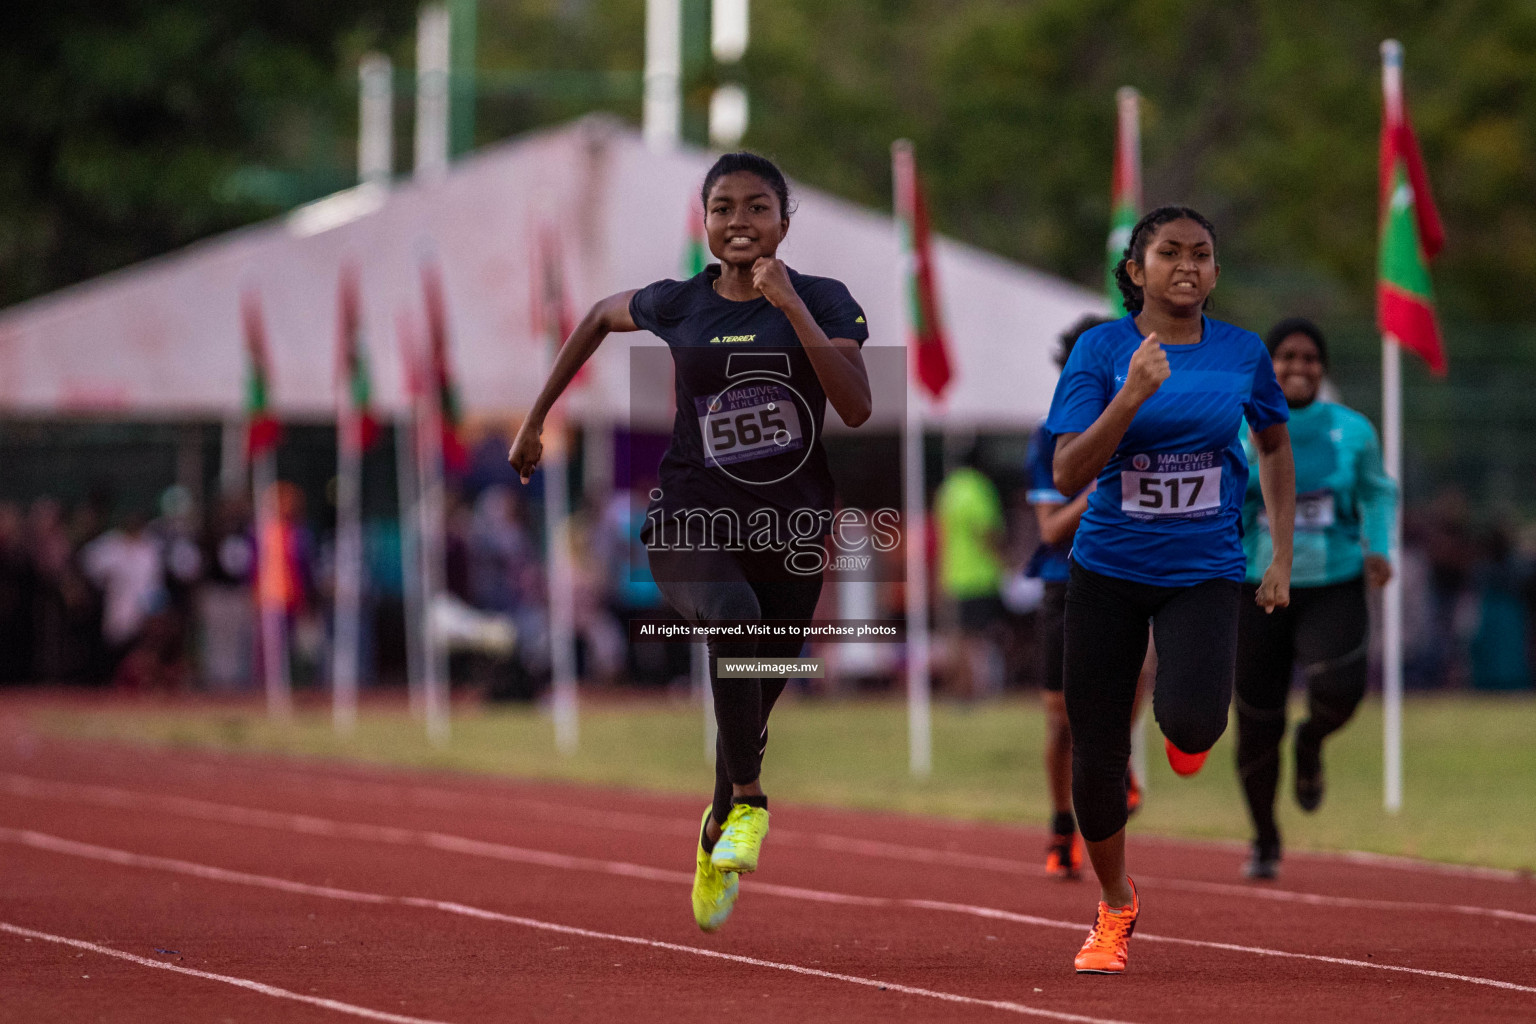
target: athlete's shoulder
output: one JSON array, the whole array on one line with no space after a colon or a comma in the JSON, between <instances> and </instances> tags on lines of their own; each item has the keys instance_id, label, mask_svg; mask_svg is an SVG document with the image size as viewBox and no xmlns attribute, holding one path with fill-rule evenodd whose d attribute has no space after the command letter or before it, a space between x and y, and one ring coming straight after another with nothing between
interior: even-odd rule
<instances>
[{"instance_id":1,"label":"athlete's shoulder","mask_svg":"<svg viewBox=\"0 0 1536 1024\"><path fill-rule=\"evenodd\" d=\"M1352 408L1337 402L1323 402L1322 405L1328 410L1333 426L1356 436L1374 437L1376 433L1375 425L1366 415Z\"/></svg>"},{"instance_id":2,"label":"athlete's shoulder","mask_svg":"<svg viewBox=\"0 0 1536 1024\"><path fill-rule=\"evenodd\" d=\"M684 318L708 286L705 282L706 271L683 280L667 279L657 280L638 290L630 300L630 310L639 325L645 328L650 323L663 324L676 322Z\"/></svg>"},{"instance_id":3,"label":"athlete's shoulder","mask_svg":"<svg viewBox=\"0 0 1536 1024\"><path fill-rule=\"evenodd\" d=\"M802 299L813 316L825 329L861 342L868 337L867 322L862 309L845 284L836 278L802 274L792 268L786 268L793 288Z\"/></svg>"},{"instance_id":4,"label":"athlete's shoulder","mask_svg":"<svg viewBox=\"0 0 1536 1024\"><path fill-rule=\"evenodd\" d=\"M846 298L851 298L851 293L845 284L836 278L806 274L797 271L786 266L791 285L802 297L808 300L814 297L834 300Z\"/></svg>"},{"instance_id":5,"label":"athlete's shoulder","mask_svg":"<svg viewBox=\"0 0 1536 1024\"><path fill-rule=\"evenodd\" d=\"M1141 337L1131 314L1122 318L1095 326L1079 336L1073 348L1069 363L1081 366L1086 362L1097 365L1106 359L1111 360L1128 348L1133 349L1139 345Z\"/></svg>"},{"instance_id":6,"label":"athlete's shoulder","mask_svg":"<svg viewBox=\"0 0 1536 1024\"><path fill-rule=\"evenodd\" d=\"M1267 350L1261 337L1251 330L1229 322L1207 317L1209 338L1222 340L1235 347L1239 347L1248 354L1263 352L1267 355Z\"/></svg>"}]
</instances>

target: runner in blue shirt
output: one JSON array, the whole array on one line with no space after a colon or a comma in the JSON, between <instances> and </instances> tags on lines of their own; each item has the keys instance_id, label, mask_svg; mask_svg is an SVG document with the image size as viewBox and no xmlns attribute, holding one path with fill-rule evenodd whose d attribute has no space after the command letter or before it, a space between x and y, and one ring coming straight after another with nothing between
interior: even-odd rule
<instances>
[{"instance_id":1,"label":"runner in blue shirt","mask_svg":"<svg viewBox=\"0 0 1536 1024\"><path fill-rule=\"evenodd\" d=\"M1297 497L1291 604L1267 617L1246 601L1240 620L1235 698L1237 713L1237 767L1254 831L1253 853L1243 872L1251 879L1274 879L1278 874L1282 846L1274 814L1287 702L1295 666L1300 665L1307 690L1308 714L1294 734L1294 797L1305 812L1315 811L1323 799L1322 740L1350 720L1366 690L1368 632L1366 585L1381 587L1391 578L1390 545L1398 488L1384 470L1375 429L1363 415L1342 405L1318 399L1329 360L1322 330L1306 319L1292 318L1275 325L1265 339L1291 414L1289 428L1295 457ZM1271 551L1270 529L1257 488L1250 481L1243 510L1248 594L1254 594Z\"/></svg>"},{"instance_id":2,"label":"runner in blue shirt","mask_svg":"<svg viewBox=\"0 0 1536 1024\"><path fill-rule=\"evenodd\" d=\"M1239 438L1245 419L1257 437L1260 482L1272 525L1273 555L1256 591L1256 602L1267 610L1288 604L1295 489L1285 404L1268 354L1257 335L1203 316L1218 275L1214 228L1200 213L1184 207L1160 207L1139 220L1116 272L1129 316L1084 334L1059 379L1046 425L1058 437L1053 464L1056 490L1069 495L1096 481L1073 542L1066 608L1064 692L1073 745L1073 795L1078 824L1103 892L1093 929L1074 961L1079 973L1123 973L1140 902L1125 869L1126 777L1136 683L1151 620L1159 661L1153 706L1174 771L1192 775L1226 727L1233 682L1239 603L1246 569L1239 518L1250 472Z\"/></svg>"},{"instance_id":3,"label":"runner in blue shirt","mask_svg":"<svg viewBox=\"0 0 1536 1024\"><path fill-rule=\"evenodd\" d=\"M675 365L676 417L642 532L653 576L666 601L690 624L742 629L767 619L808 625L818 602L825 563L824 535L834 508L835 490L820 436L828 403L848 426L858 426L870 416L872 396L860 350L869 333L862 310L839 281L796 273L775 256L791 222L788 183L773 162L752 153L722 155L707 173L700 193L709 250L719 261L686 281L661 281L600 300L571 334L512 446L509 459L526 483L541 457L540 432L549 409L610 331L649 330L668 344ZM795 658L802 649L802 639L759 640L744 632L709 641L709 662L718 731L714 797L701 822L692 899L695 921L705 932L719 929L734 908L740 873L755 871L770 817L759 779L770 712L785 683L784 678L720 678L719 658Z\"/></svg>"}]
</instances>

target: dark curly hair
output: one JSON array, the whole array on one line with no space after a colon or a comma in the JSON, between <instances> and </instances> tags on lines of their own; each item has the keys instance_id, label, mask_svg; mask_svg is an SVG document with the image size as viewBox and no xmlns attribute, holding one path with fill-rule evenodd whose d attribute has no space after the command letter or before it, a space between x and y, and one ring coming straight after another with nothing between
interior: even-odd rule
<instances>
[{"instance_id":1,"label":"dark curly hair","mask_svg":"<svg viewBox=\"0 0 1536 1024\"><path fill-rule=\"evenodd\" d=\"M1143 288L1133 283L1126 268L1131 260L1143 265L1146 251L1159 226L1184 219L1193 220L1208 232L1214 246L1217 231L1207 218L1194 209L1183 206L1170 205L1156 208L1142 217L1134 227L1125 250L1114 271L1117 285L1122 295L1125 308L1130 314L1138 313L1144 308ZM1210 301L1208 296L1204 306L1209 307Z\"/></svg>"},{"instance_id":2,"label":"dark curly hair","mask_svg":"<svg viewBox=\"0 0 1536 1024\"><path fill-rule=\"evenodd\" d=\"M722 176L739 172L753 173L767 183L779 199L781 216L787 220L794 212L787 180L775 163L766 157L747 151L741 151L721 155L706 174L700 192L701 203L707 210L709 193Z\"/></svg>"},{"instance_id":3,"label":"dark curly hair","mask_svg":"<svg viewBox=\"0 0 1536 1024\"><path fill-rule=\"evenodd\" d=\"M1088 313L1059 335L1059 346L1054 359L1059 367L1064 367L1081 335L1095 327L1114 322L1111 318Z\"/></svg>"},{"instance_id":4,"label":"dark curly hair","mask_svg":"<svg viewBox=\"0 0 1536 1024\"><path fill-rule=\"evenodd\" d=\"M1322 331L1313 321L1304 317L1290 317L1281 320L1273 326L1265 336L1265 345L1272 358L1281 343L1293 334L1301 334L1309 338L1316 347L1322 367L1326 370L1329 368L1329 356L1327 344Z\"/></svg>"}]
</instances>

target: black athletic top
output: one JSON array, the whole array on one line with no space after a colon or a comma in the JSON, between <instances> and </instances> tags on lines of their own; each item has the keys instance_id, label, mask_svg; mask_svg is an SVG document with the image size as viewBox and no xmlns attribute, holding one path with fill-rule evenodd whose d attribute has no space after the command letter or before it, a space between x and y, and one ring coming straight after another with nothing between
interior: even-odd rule
<instances>
[{"instance_id":1,"label":"black athletic top","mask_svg":"<svg viewBox=\"0 0 1536 1024\"><path fill-rule=\"evenodd\" d=\"M821 439L827 397L788 317L763 297L743 302L726 299L713 290L722 268L715 263L690 279L657 281L634 294L628 307L635 324L666 341L674 358L677 408L672 437L659 469L660 498L651 500L648 521L658 509L669 517L692 511L733 510L748 532L753 511L776 508L780 526L801 509L821 518L833 508L834 487ZM863 312L840 281L789 271L789 281L828 338L848 338L862 345L869 335Z\"/></svg>"}]
</instances>

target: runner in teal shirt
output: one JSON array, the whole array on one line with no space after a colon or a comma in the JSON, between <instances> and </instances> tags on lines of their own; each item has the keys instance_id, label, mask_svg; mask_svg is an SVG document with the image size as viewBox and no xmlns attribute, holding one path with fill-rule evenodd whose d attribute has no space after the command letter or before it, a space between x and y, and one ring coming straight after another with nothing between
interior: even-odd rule
<instances>
[{"instance_id":1,"label":"runner in teal shirt","mask_svg":"<svg viewBox=\"0 0 1536 1024\"><path fill-rule=\"evenodd\" d=\"M1368 625L1365 585L1383 586L1391 576L1390 548L1398 488L1384 471L1376 431L1364 416L1342 405L1318 399L1328 360L1326 341L1317 326L1299 318L1280 322L1265 340L1290 411L1289 429L1297 472L1291 603L1268 616L1245 601L1240 619L1235 692L1238 715L1237 767L1254 829L1254 848L1244 874L1258 880L1278 877L1280 838L1273 813L1286 723L1286 704L1295 668L1299 665L1307 687L1308 717L1297 728L1294 740L1295 798L1304 811L1316 811L1324 792L1321 751L1324 738L1348 722L1366 691ZM1250 479L1242 515L1249 593L1254 592L1271 557L1271 542L1258 486ZM1243 442L1250 461L1255 457L1251 436Z\"/></svg>"}]
</instances>

